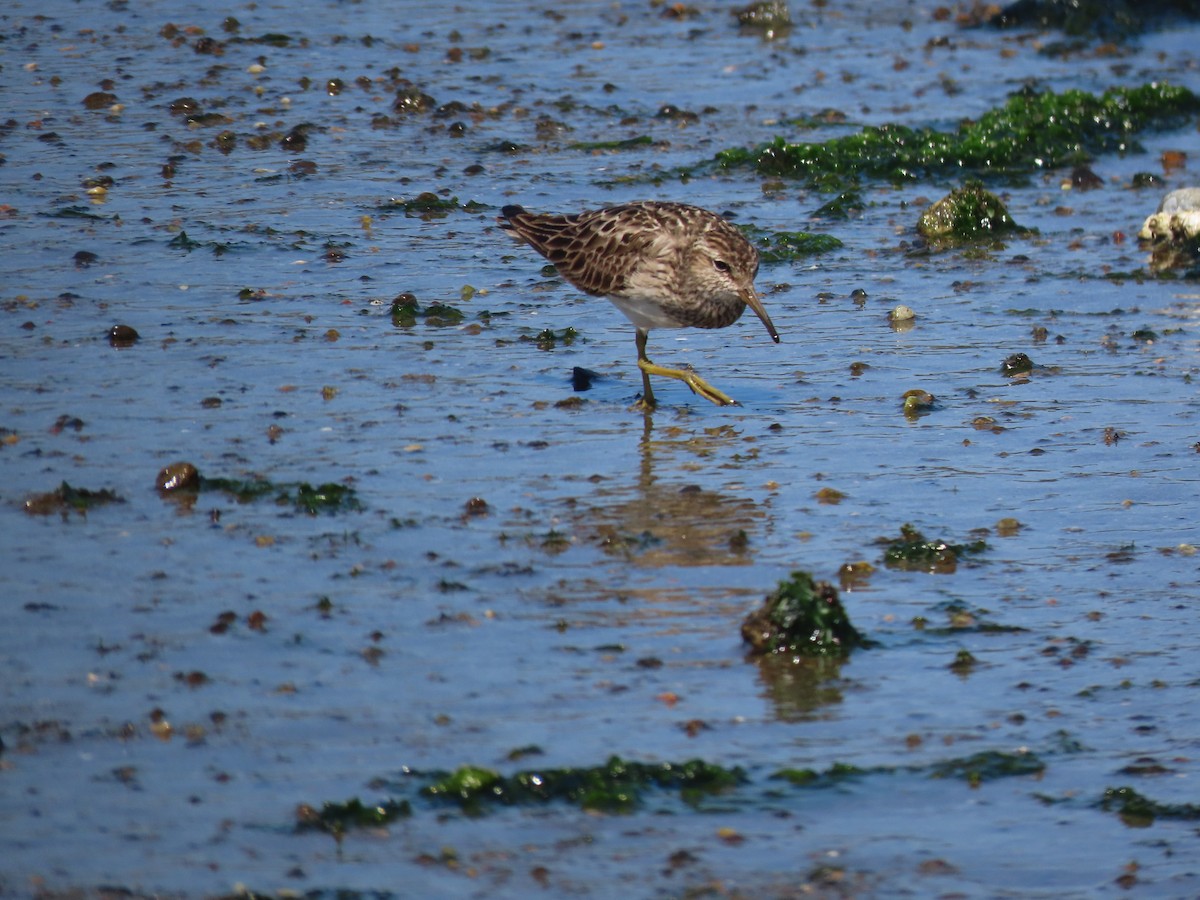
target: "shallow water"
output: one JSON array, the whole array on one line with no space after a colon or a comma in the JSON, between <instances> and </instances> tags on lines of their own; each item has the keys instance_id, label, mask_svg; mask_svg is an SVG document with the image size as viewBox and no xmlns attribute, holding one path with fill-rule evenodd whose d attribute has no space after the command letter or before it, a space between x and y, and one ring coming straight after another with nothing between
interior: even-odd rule
<instances>
[{"instance_id":1,"label":"shallow water","mask_svg":"<svg viewBox=\"0 0 1200 900\"><path fill-rule=\"evenodd\" d=\"M257 4L218 12L170 2L88 9L18 3L0 16L8 125L0 133L2 293L4 603L0 605L0 895L114 887L172 895L352 889L408 896L676 896L707 889L718 896L1107 896L1132 882L1152 896L1194 896L1200 886L1194 821L1127 822L1099 805L1106 789L1126 785L1164 804L1195 804L1196 711L1197 284L1103 277L1148 266L1133 236L1165 191L1195 182L1187 168L1163 170L1163 150L1196 151L1196 128L1140 136L1145 151L1095 160L1103 189L1064 192L1060 170L1002 190L1014 219L1038 231L983 253L909 254L918 210L953 184L864 185L865 210L849 222L812 220L827 197L795 186L766 191L750 172L651 184L644 177L779 134L815 141L886 120L945 127L996 106L1023 83L1094 91L1161 78L1199 90L1196 25L1053 58L1037 51L1056 34L960 30L921 4L803 6L786 40L742 35L716 6L680 23L649 4L489 5L483 13L431 4ZM690 364L743 405L719 410L667 381L652 420L628 409L639 388L631 329L606 302L578 296L493 226L504 202L564 211L645 196L699 203L765 229L829 231L845 248L798 263L764 265L758 281L784 342L776 347L752 317L723 332L654 333L655 360ZM406 795L409 770L600 765L610 754L645 761L699 758L747 771L748 785L692 809L659 794L630 816L600 816L558 806L465 816L417 803L413 818L344 839L292 832L296 805ZM841 595L856 625L880 644L829 667L762 667L744 658L740 621L793 568L835 581L841 564L866 559L877 572ZM319 516L204 491L193 508L156 495L155 472L185 458L207 476L352 484L364 509ZM987 551L941 576L886 569L877 540L907 523L955 543L986 529ZM1046 763L1040 776L932 779L931 767L978 753L1028 751ZM65 482L125 499L83 514L28 516L24 499ZM443 104L459 100L468 110L371 123L392 110L391 67ZM461 324L394 326L388 304L402 290L464 311ZM770 780L779 768L826 769L837 762L875 771L821 791ZM414 218L390 202L429 191L461 201L446 217ZM850 123L797 134L779 120L840 108ZM183 96L230 121L197 128L167 108ZM656 143L615 153L572 149L571 143L647 136ZM937 396L931 413L906 419L900 396L915 387ZM1000 362L1023 351L1040 366L1029 379L1004 378ZM899 302L918 311L912 330L892 330L885 314ZM118 350L105 337L116 322L136 327L141 341ZM121 110L85 110L83 98L104 86ZM539 350L536 335L569 327L578 339ZM315 125L301 151L278 140L302 122ZM572 392L573 366L600 373L591 391ZM82 182L101 173L115 179L101 203ZM699 114L695 122L655 117L665 103ZM1128 188L1136 172L1160 174L1162 189ZM224 42L222 56L193 50L200 33ZM979 661L967 675L948 668L962 649ZM238 136L228 155L212 144L223 128ZM286 33L288 47L239 40Z\"/></svg>"}]
</instances>

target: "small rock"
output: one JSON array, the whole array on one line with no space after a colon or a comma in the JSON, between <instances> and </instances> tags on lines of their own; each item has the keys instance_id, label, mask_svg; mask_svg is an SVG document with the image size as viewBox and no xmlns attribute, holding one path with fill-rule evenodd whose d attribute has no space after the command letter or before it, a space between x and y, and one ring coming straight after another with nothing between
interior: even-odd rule
<instances>
[{"instance_id":1,"label":"small rock","mask_svg":"<svg viewBox=\"0 0 1200 900\"><path fill-rule=\"evenodd\" d=\"M1166 195L1155 213L1147 218L1138 234L1140 239L1156 243L1165 242L1176 244L1184 244L1200 239L1200 186L1175 190Z\"/></svg>"},{"instance_id":2,"label":"small rock","mask_svg":"<svg viewBox=\"0 0 1200 900\"><path fill-rule=\"evenodd\" d=\"M130 326L122 324L113 325L108 334L109 344L114 347L121 348L130 347L138 341L140 336L136 330Z\"/></svg>"},{"instance_id":3,"label":"small rock","mask_svg":"<svg viewBox=\"0 0 1200 900\"><path fill-rule=\"evenodd\" d=\"M200 478L197 468L191 462L181 461L169 465L160 470L156 476L155 483L156 490L163 493L167 493L178 490L193 489L198 487Z\"/></svg>"}]
</instances>

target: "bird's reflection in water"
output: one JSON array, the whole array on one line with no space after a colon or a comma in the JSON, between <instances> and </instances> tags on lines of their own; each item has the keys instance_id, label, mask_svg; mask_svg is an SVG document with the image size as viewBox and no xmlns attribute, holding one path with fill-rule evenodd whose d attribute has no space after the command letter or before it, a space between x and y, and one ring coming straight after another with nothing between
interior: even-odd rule
<instances>
[{"instance_id":1,"label":"bird's reflection in water","mask_svg":"<svg viewBox=\"0 0 1200 900\"><path fill-rule=\"evenodd\" d=\"M718 451L741 439L733 428L718 428L699 434L691 430L670 437L656 438L648 418L640 441L638 478L631 484L601 485L585 500L575 500L570 516L586 539L594 540L606 553L646 568L749 565L753 556L753 538L766 515L751 498L705 487L685 479L687 466L674 458L681 456L715 457ZM660 480L657 469L670 467L671 476Z\"/></svg>"}]
</instances>

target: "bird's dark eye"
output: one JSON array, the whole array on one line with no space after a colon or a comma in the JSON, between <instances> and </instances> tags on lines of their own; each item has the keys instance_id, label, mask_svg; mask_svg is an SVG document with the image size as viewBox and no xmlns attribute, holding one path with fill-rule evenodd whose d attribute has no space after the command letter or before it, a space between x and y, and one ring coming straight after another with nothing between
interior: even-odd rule
<instances>
[{"instance_id":1,"label":"bird's dark eye","mask_svg":"<svg viewBox=\"0 0 1200 900\"><path fill-rule=\"evenodd\" d=\"M727 273L731 271L730 265L726 262L717 258L713 263L716 270L723 273Z\"/></svg>"}]
</instances>

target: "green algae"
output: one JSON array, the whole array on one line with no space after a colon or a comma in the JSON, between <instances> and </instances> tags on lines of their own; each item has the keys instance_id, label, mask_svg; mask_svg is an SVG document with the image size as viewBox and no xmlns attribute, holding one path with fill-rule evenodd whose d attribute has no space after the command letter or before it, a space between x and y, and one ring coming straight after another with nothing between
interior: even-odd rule
<instances>
[{"instance_id":1,"label":"green algae","mask_svg":"<svg viewBox=\"0 0 1200 900\"><path fill-rule=\"evenodd\" d=\"M277 483L258 478L242 479L203 476L188 464L177 464L160 472L158 488L162 495L174 498L194 497L203 492L219 491L231 497L238 503L248 503L271 497L278 506L289 507L312 516L319 514L361 510L362 506L354 489L346 485L332 482L313 485L307 482ZM162 483L163 476L178 467L187 466L192 470L167 483Z\"/></svg>"},{"instance_id":2,"label":"green algae","mask_svg":"<svg viewBox=\"0 0 1200 900\"><path fill-rule=\"evenodd\" d=\"M397 801L389 800L377 805L364 804L357 797L341 803L325 802L319 811L307 806L301 806L297 813L296 832L321 831L331 834L339 840L348 831L359 828L380 828L400 818L406 818L412 814L411 804L405 800Z\"/></svg>"},{"instance_id":3,"label":"green algae","mask_svg":"<svg viewBox=\"0 0 1200 900\"><path fill-rule=\"evenodd\" d=\"M571 346L579 336L578 331L571 326L561 329L544 329L534 335L521 335L520 340L525 341L532 341L539 350L551 350L560 345L565 346Z\"/></svg>"},{"instance_id":4,"label":"green algae","mask_svg":"<svg viewBox=\"0 0 1200 900\"><path fill-rule=\"evenodd\" d=\"M880 766L864 768L844 763L835 762L822 772L811 768L790 768L778 770L770 776L771 780L785 781L798 788L824 789L875 775L894 775L904 773L922 775L931 779L956 779L965 781L973 788L985 782L1005 778L1041 774L1047 766L1035 753L1025 751L1011 752L988 750L968 756L935 762L926 766Z\"/></svg>"},{"instance_id":5,"label":"green algae","mask_svg":"<svg viewBox=\"0 0 1200 900\"><path fill-rule=\"evenodd\" d=\"M976 657L966 649L961 649L956 652L954 660L946 667L951 671L958 675L963 676L969 675L977 667L979 663Z\"/></svg>"},{"instance_id":6,"label":"green algae","mask_svg":"<svg viewBox=\"0 0 1200 900\"><path fill-rule=\"evenodd\" d=\"M846 220L863 209L864 203L861 193L856 190L845 190L819 207L812 215L816 218L823 219Z\"/></svg>"},{"instance_id":7,"label":"green algae","mask_svg":"<svg viewBox=\"0 0 1200 900\"><path fill-rule=\"evenodd\" d=\"M941 779L953 778L964 780L974 788L984 782L1009 777L1041 774L1046 768L1045 763L1032 752L1015 752L983 751L967 757L934 764L930 771L930 778Z\"/></svg>"},{"instance_id":8,"label":"green algae","mask_svg":"<svg viewBox=\"0 0 1200 900\"><path fill-rule=\"evenodd\" d=\"M472 200L461 205L457 196L443 198L432 192L422 192L415 197L405 199L393 198L379 207L380 212L402 211L407 217L418 218L427 221L444 218L455 210L476 211L483 207Z\"/></svg>"},{"instance_id":9,"label":"green algae","mask_svg":"<svg viewBox=\"0 0 1200 900\"><path fill-rule=\"evenodd\" d=\"M266 480L254 479L247 480L200 477L199 490L219 490L233 497L240 503L250 502L266 497L273 497L276 505L292 507L298 511L313 515L361 509L361 504L353 488L338 483L325 483L314 486L306 482L278 484Z\"/></svg>"},{"instance_id":10,"label":"green algae","mask_svg":"<svg viewBox=\"0 0 1200 900\"><path fill-rule=\"evenodd\" d=\"M286 487L276 496L276 502L282 505L291 504L297 509L313 516L323 513L333 513L341 511L362 509L354 490L346 485L330 482L314 486L303 481L291 487Z\"/></svg>"},{"instance_id":11,"label":"green algae","mask_svg":"<svg viewBox=\"0 0 1200 900\"><path fill-rule=\"evenodd\" d=\"M969 607L961 600L951 600L935 604L931 609L946 616L946 625L938 627L930 627L924 616L914 619L914 625L927 634L943 636L967 633L998 634L1003 633L1021 633L1029 630L1020 626L1002 625L986 618L989 610Z\"/></svg>"},{"instance_id":12,"label":"green algae","mask_svg":"<svg viewBox=\"0 0 1200 900\"><path fill-rule=\"evenodd\" d=\"M393 326L399 328L408 328L416 325L419 317L423 319L425 325L431 327L451 327L459 325L467 315L456 307L438 302L433 303L426 307L420 305L416 296L409 292L404 292L393 299L389 311Z\"/></svg>"},{"instance_id":13,"label":"green algae","mask_svg":"<svg viewBox=\"0 0 1200 900\"><path fill-rule=\"evenodd\" d=\"M1126 824L1143 827L1150 825L1158 818L1186 821L1200 821L1200 805L1187 803L1179 804L1168 804L1153 800L1139 793L1130 786L1122 786L1106 789L1099 803L1100 809L1116 812Z\"/></svg>"},{"instance_id":14,"label":"green algae","mask_svg":"<svg viewBox=\"0 0 1200 900\"><path fill-rule=\"evenodd\" d=\"M963 544L952 544L945 541L928 539L911 524L905 523L900 530L900 536L895 539L885 539L884 563L890 568L912 571L921 571L946 574L956 571L958 563L962 557L981 553L989 548L986 542L981 540Z\"/></svg>"},{"instance_id":15,"label":"green algae","mask_svg":"<svg viewBox=\"0 0 1200 900\"><path fill-rule=\"evenodd\" d=\"M841 248L844 242L829 234L787 231L773 232L753 226L737 226L758 251L760 260L765 263L770 263L799 260L805 257L828 252Z\"/></svg>"},{"instance_id":16,"label":"green algae","mask_svg":"<svg viewBox=\"0 0 1200 900\"><path fill-rule=\"evenodd\" d=\"M426 782L415 791L431 810L450 804L475 817L497 808L565 803L589 812L628 814L640 808L649 792L674 792L691 809L702 812L704 799L740 788L754 788L754 782L741 767L723 767L697 758L681 762L642 763L613 756L600 766L527 769L506 776L491 768L467 765L450 772L418 773L405 769L405 778L422 777ZM823 770L789 766L766 775L766 782L784 782L791 787L806 790L827 789L877 776L913 775L934 780L962 780L972 787L1003 778L1041 775L1047 766L1035 752L987 750L967 756L938 761L925 765L880 765L866 768L836 761ZM389 798L377 804L365 804L356 797L344 802L325 802L319 810L304 803L297 809L296 832L322 830L340 839L354 828L380 828L398 819L412 817L417 811L410 800ZM1130 808L1142 811L1149 802L1125 788L1105 793L1104 808L1117 799L1135 804ZM1161 815L1182 818L1200 816L1200 807L1166 807L1155 804L1151 808ZM759 797L779 798L779 789L761 785Z\"/></svg>"},{"instance_id":17,"label":"green algae","mask_svg":"<svg viewBox=\"0 0 1200 900\"><path fill-rule=\"evenodd\" d=\"M809 572L796 571L765 598L762 606L748 615L741 625L742 636L756 654L790 654L796 656L846 656L855 648L872 646L874 642L870 641L853 626L835 588L828 583L815 581Z\"/></svg>"},{"instance_id":18,"label":"green algae","mask_svg":"<svg viewBox=\"0 0 1200 900\"><path fill-rule=\"evenodd\" d=\"M1078 90L1037 92L1028 88L1013 94L1005 104L949 132L892 124L864 127L861 132L818 143L791 143L781 136L754 149L734 148L719 152L712 162L720 169L752 168L764 176L798 178L813 188L830 192L843 191L865 179L881 179L895 184L958 175L1021 178L1042 170L1085 163L1102 153L1140 151L1134 136L1144 130L1176 127L1200 109L1200 97L1187 89L1162 83L1151 83L1139 87L1110 89L1100 96Z\"/></svg>"},{"instance_id":19,"label":"green algae","mask_svg":"<svg viewBox=\"0 0 1200 900\"><path fill-rule=\"evenodd\" d=\"M653 144L654 140L648 134L621 140L596 141L586 142L576 142L568 145L568 149L590 152L595 151L617 151L642 148Z\"/></svg>"},{"instance_id":20,"label":"green algae","mask_svg":"<svg viewBox=\"0 0 1200 900\"><path fill-rule=\"evenodd\" d=\"M797 769L791 768L779 770L769 777L773 780L782 780L799 787L825 788L870 774L874 771L847 764L834 762L824 773L810 768Z\"/></svg>"},{"instance_id":21,"label":"green algae","mask_svg":"<svg viewBox=\"0 0 1200 900\"><path fill-rule=\"evenodd\" d=\"M523 770L507 777L486 768L465 766L441 777L422 788L420 793L429 799L452 802L472 813L481 812L486 804L515 805L564 801L586 810L625 813L640 806L646 791L654 788L678 792L684 802L694 806L703 797L737 786L746 780L741 768L725 768L696 759L678 763L644 763L629 761L613 756L602 766Z\"/></svg>"}]
</instances>

